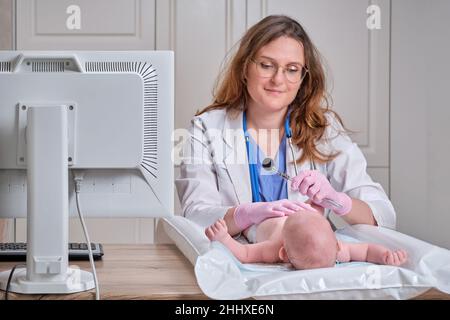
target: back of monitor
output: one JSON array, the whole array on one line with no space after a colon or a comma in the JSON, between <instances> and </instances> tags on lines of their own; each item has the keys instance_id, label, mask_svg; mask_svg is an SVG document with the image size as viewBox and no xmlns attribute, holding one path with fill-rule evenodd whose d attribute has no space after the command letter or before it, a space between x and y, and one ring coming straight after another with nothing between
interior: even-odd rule
<instances>
[{"instance_id":1,"label":"back of monitor","mask_svg":"<svg viewBox=\"0 0 450 320\"><path fill-rule=\"evenodd\" d=\"M69 169L84 170L85 176L80 190L85 215L91 217L157 217L173 215L173 167L171 157L172 147L171 136L173 128L173 53L136 51L118 52L73 52L5 51L0 54L0 217L26 217L27 198L26 167L27 163L24 118L21 114L21 106L53 103L70 105L76 111L69 121ZM69 178L70 215L76 214L72 183Z\"/></svg>"}]
</instances>

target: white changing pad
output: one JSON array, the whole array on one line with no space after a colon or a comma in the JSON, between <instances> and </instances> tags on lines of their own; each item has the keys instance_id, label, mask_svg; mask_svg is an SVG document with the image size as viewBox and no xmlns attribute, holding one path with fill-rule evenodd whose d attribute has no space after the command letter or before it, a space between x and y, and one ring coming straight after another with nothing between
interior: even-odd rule
<instances>
[{"instance_id":1,"label":"white changing pad","mask_svg":"<svg viewBox=\"0 0 450 320\"><path fill-rule=\"evenodd\" d=\"M357 262L339 264L332 268L305 270L292 270L288 264L269 265L265 264L242 264L223 246L217 242L211 243L204 234L204 230L194 223L183 217L175 216L162 221L164 229L177 246L195 267L195 272L199 286L208 297L215 299L243 299L252 297L256 299L407 299L419 295L432 287L450 294L450 251L389 229L364 225L349 226L336 232L337 237L345 241L377 242L390 248L404 248L409 254L408 262L401 267L388 266Z\"/></svg>"}]
</instances>

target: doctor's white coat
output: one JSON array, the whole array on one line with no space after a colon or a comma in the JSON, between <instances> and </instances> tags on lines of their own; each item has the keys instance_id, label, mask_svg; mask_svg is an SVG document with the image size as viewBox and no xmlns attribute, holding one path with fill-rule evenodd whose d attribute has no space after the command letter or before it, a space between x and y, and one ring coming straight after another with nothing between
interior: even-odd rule
<instances>
[{"instance_id":1,"label":"doctor's white coat","mask_svg":"<svg viewBox=\"0 0 450 320\"><path fill-rule=\"evenodd\" d=\"M203 227L207 227L224 216L228 209L239 204L252 201L252 196L245 141L242 126L242 111L234 118L223 109L206 112L193 118L187 135L181 150L180 175L175 181L184 216ZM325 164L316 164L316 169L321 171L329 180L335 190L347 193L350 197L362 200L369 205L379 226L395 229L396 215L393 206L379 183L375 183L366 172L367 162L359 147L346 134L340 134L342 128L335 118L326 114L331 124L327 129L322 143L318 146L322 151L341 152L335 159ZM288 144L286 144L286 159L287 175L294 177L295 173L292 156ZM288 198L294 200L305 201L309 199L296 191L292 191L288 184ZM311 170L311 163L306 162L301 165L297 165L299 174L302 170ZM293 145L295 158L298 159L302 151Z\"/></svg>"}]
</instances>

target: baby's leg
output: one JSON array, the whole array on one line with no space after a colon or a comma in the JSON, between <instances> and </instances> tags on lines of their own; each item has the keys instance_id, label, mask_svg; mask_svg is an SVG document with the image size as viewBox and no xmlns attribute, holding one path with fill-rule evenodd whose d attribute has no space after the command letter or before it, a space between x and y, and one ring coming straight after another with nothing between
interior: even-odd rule
<instances>
[{"instance_id":1,"label":"baby's leg","mask_svg":"<svg viewBox=\"0 0 450 320\"><path fill-rule=\"evenodd\" d=\"M403 264L407 261L407 254L405 250L391 250L381 245L369 243L368 245L367 243L349 244L347 243L350 253L350 259L353 261L365 261L378 264L399 266Z\"/></svg>"}]
</instances>

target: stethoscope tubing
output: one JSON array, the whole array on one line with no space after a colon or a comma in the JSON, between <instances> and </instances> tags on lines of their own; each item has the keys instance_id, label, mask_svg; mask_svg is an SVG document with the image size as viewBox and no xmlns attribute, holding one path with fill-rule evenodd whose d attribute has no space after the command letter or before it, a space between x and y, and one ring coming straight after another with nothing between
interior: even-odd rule
<instances>
[{"instance_id":1,"label":"stethoscope tubing","mask_svg":"<svg viewBox=\"0 0 450 320\"><path fill-rule=\"evenodd\" d=\"M251 185L253 202L261 202L261 198L259 194L259 182L257 178L257 171L256 164L250 162L249 156L250 154L250 145L249 136L247 130L247 124L246 113L244 110L243 115L243 129L246 143L247 155L249 162L250 179ZM285 122L285 131L286 139L288 143L292 156L295 174L297 177L298 173L298 170L292 143L292 133L289 125L290 123L290 114L287 115ZM337 208L342 208L342 205L338 203L331 199L325 198L323 201L328 203ZM284 179L291 182L291 178L285 173L284 174L277 171L277 173ZM316 170L316 167L314 161L311 161L311 170Z\"/></svg>"}]
</instances>

